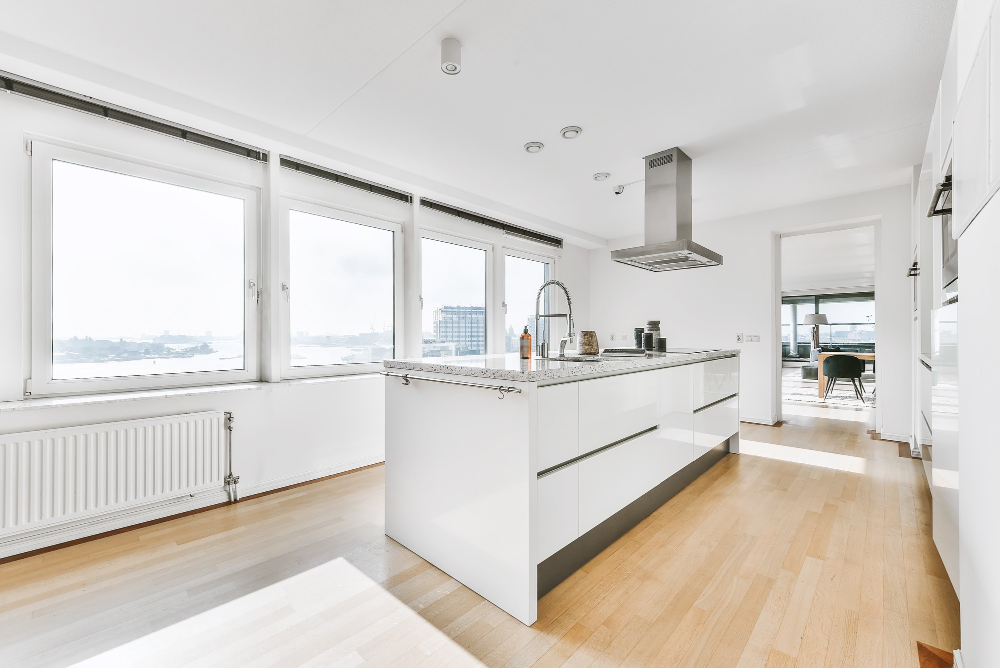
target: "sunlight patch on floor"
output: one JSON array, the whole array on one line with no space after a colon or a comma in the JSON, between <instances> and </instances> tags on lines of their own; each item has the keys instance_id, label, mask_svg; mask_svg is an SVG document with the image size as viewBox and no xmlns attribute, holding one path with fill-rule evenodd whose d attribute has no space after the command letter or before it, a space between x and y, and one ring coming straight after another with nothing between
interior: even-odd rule
<instances>
[{"instance_id":1,"label":"sunlight patch on floor","mask_svg":"<svg viewBox=\"0 0 1000 668\"><path fill-rule=\"evenodd\" d=\"M773 444L740 439L740 455L747 454L796 463L822 467L860 474L864 474L866 470L866 460L860 457Z\"/></svg>"},{"instance_id":2,"label":"sunlight patch on floor","mask_svg":"<svg viewBox=\"0 0 1000 668\"><path fill-rule=\"evenodd\" d=\"M784 402L782 406L782 414L805 417L814 417L864 423L870 421L872 408L861 409L830 407L789 402Z\"/></svg>"},{"instance_id":3,"label":"sunlight patch on floor","mask_svg":"<svg viewBox=\"0 0 1000 668\"><path fill-rule=\"evenodd\" d=\"M348 668L373 661L382 665L406 665L434 655L450 666L482 666L480 662L416 612L436 596L441 597L441 587L456 589L459 585L452 580L407 606L343 558L339 558L231 601L75 664L75 668L158 666L283 665ZM392 654L406 647L411 648L397 657Z\"/></svg>"}]
</instances>

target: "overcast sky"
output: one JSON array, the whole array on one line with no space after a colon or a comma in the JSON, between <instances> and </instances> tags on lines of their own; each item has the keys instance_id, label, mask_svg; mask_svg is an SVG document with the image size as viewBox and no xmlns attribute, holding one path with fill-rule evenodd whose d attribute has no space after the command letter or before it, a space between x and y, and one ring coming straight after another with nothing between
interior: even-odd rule
<instances>
[{"instance_id":1,"label":"overcast sky","mask_svg":"<svg viewBox=\"0 0 1000 668\"><path fill-rule=\"evenodd\" d=\"M56 339L75 336L100 338L137 337L143 334L204 334L207 329L217 336L240 336L243 332L244 284L244 200L59 161L53 162L53 334Z\"/></svg>"},{"instance_id":2,"label":"overcast sky","mask_svg":"<svg viewBox=\"0 0 1000 668\"><path fill-rule=\"evenodd\" d=\"M393 240L391 231L328 218L298 211L291 211L289 221L290 332L294 335L301 331L314 335L341 334L354 334L373 331L380 332L393 327Z\"/></svg>"}]
</instances>

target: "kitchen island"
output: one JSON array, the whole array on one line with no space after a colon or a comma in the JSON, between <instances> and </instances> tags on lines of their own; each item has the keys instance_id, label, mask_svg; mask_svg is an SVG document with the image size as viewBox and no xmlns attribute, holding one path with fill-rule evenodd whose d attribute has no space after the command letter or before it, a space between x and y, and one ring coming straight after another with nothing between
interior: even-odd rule
<instances>
[{"instance_id":1,"label":"kitchen island","mask_svg":"<svg viewBox=\"0 0 1000 668\"><path fill-rule=\"evenodd\" d=\"M738 453L738 413L739 351L680 351L647 358L599 358L587 361L521 360L515 354L385 361L386 435L386 534L527 625L536 621L538 599L729 453Z\"/></svg>"}]
</instances>

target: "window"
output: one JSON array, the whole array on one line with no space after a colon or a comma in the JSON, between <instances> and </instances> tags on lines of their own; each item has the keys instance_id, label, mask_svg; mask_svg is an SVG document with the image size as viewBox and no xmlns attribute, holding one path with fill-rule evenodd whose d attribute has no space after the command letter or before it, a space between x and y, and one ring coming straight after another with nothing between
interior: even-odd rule
<instances>
[{"instance_id":1,"label":"window","mask_svg":"<svg viewBox=\"0 0 1000 668\"><path fill-rule=\"evenodd\" d=\"M136 388L254 379L256 375L256 241L257 195L255 190L39 142L33 142L33 288L32 391L36 394Z\"/></svg>"},{"instance_id":2,"label":"window","mask_svg":"<svg viewBox=\"0 0 1000 668\"><path fill-rule=\"evenodd\" d=\"M875 302L872 295L862 296L819 296L818 301L819 312L826 314L830 325L820 327L820 340L822 344L841 345L875 344Z\"/></svg>"},{"instance_id":3,"label":"window","mask_svg":"<svg viewBox=\"0 0 1000 668\"><path fill-rule=\"evenodd\" d=\"M866 350L875 348L875 302L873 293L857 293L786 297L782 298L782 338L785 355L797 356L790 349L792 318L796 317L797 325L793 328L797 332L799 357L807 350L812 336L812 327L804 325L805 314L820 313L827 315L829 324L820 326L820 344L824 346L848 346Z\"/></svg>"},{"instance_id":4,"label":"window","mask_svg":"<svg viewBox=\"0 0 1000 668\"><path fill-rule=\"evenodd\" d=\"M535 306L538 290L551 276L551 264L547 261L507 254L504 259L505 347L505 352L519 352L520 337L526 326L531 335L533 345L537 345L535 326ZM549 289L545 291L541 303L541 312L548 312ZM539 326L538 337L543 336L549 319L543 319Z\"/></svg>"},{"instance_id":5,"label":"window","mask_svg":"<svg viewBox=\"0 0 1000 668\"><path fill-rule=\"evenodd\" d=\"M401 261L399 224L332 208L283 198L282 213L287 223L287 279L282 288L283 299L287 305L287 344L284 348L287 375L313 375L330 372L331 365L343 365L342 372L357 371L357 365L376 363L395 357L397 330L396 294L402 292L396 280L403 273L396 268Z\"/></svg>"},{"instance_id":6,"label":"window","mask_svg":"<svg viewBox=\"0 0 1000 668\"><path fill-rule=\"evenodd\" d=\"M448 236L425 233L421 240L422 294L422 357L437 357L486 354L487 350L487 270L490 258L489 246Z\"/></svg>"}]
</instances>

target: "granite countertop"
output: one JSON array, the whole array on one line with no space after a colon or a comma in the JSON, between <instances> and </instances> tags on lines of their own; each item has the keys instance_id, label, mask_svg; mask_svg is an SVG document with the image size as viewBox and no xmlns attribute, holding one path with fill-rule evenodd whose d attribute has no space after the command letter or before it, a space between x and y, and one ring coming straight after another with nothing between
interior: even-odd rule
<instances>
[{"instance_id":1,"label":"granite countertop","mask_svg":"<svg viewBox=\"0 0 1000 668\"><path fill-rule=\"evenodd\" d=\"M387 370L437 373L480 378L521 382L535 382L574 378L580 379L695 363L739 355L739 350L709 350L688 352L670 352L653 357L639 358L613 358L594 361L567 361L551 359L520 360L518 353L416 359L384 360L383 365Z\"/></svg>"}]
</instances>

